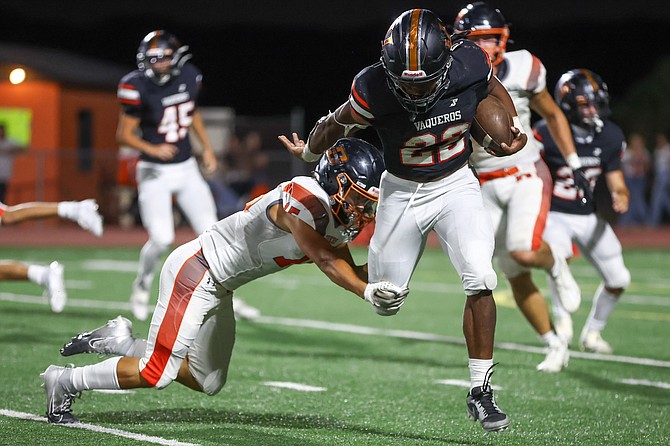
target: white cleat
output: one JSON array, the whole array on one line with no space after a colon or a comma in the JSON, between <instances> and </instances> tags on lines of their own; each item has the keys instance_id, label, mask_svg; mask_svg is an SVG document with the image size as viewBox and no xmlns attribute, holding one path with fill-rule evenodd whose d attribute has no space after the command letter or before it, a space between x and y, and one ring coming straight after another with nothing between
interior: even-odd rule
<instances>
[{"instance_id":1,"label":"white cleat","mask_svg":"<svg viewBox=\"0 0 670 446\"><path fill-rule=\"evenodd\" d=\"M61 313L65 307L67 300L67 295L64 284L64 267L59 262L55 261L49 265L47 282L44 287L44 293L48 298L51 310L55 313Z\"/></svg>"},{"instance_id":2,"label":"white cleat","mask_svg":"<svg viewBox=\"0 0 670 446\"><path fill-rule=\"evenodd\" d=\"M60 349L61 356L69 356L84 353L95 353L107 355L113 355L124 356L133 344L132 331L132 322L122 316L118 316L117 318L110 320L104 325L89 332L83 332L76 335Z\"/></svg>"},{"instance_id":3,"label":"white cleat","mask_svg":"<svg viewBox=\"0 0 670 446\"><path fill-rule=\"evenodd\" d=\"M62 375L70 369L54 365L50 365L40 376L44 381L43 386L46 392L47 400L47 417L49 423L64 424L77 423L78 419L73 416L71 410L71 406L77 396L76 394L66 391L60 380Z\"/></svg>"},{"instance_id":4,"label":"white cleat","mask_svg":"<svg viewBox=\"0 0 670 446\"><path fill-rule=\"evenodd\" d=\"M554 328L557 334L561 339L565 341L567 345L571 345L573 338L573 325L571 317L569 316L558 317L554 323Z\"/></svg>"},{"instance_id":5,"label":"white cleat","mask_svg":"<svg viewBox=\"0 0 670 446\"><path fill-rule=\"evenodd\" d=\"M233 306L234 314L237 320L243 319L244 320L252 320L258 318L261 314L260 310L252 306L251 306L241 299L233 296Z\"/></svg>"},{"instance_id":6,"label":"white cleat","mask_svg":"<svg viewBox=\"0 0 670 446\"><path fill-rule=\"evenodd\" d=\"M548 351L544 361L537 365L536 369L541 372L554 373L559 372L568 365L569 357L568 345L561 339L553 345L548 346Z\"/></svg>"},{"instance_id":7,"label":"white cleat","mask_svg":"<svg viewBox=\"0 0 670 446\"><path fill-rule=\"evenodd\" d=\"M134 316L137 320L142 321L147 320L149 312L149 291L144 289L136 281L133 285L133 288L130 299L131 309Z\"/></svg>"},{"instance_id":8,"label":"white cleat","mask_svg":"<svg viewBox=\"0 0 670 446\"><path fill-rule=\"evenodd\" d=\"M95 199L87 199L78 203L76 222L84 229L89 231L98 237L101 237L103 233L103 221L102 217L98 212L99 207Z\"/></svg>"},{"instance_id":9,"label":"white cleat","mask_svg":"<svg viewBox=\"0 0 670 446\"><path fill-rule=\"evenodd\" d=\"M586 327L582 332L579 343L581 350L590 352L606 354L611 354L613 350L609 343L603 339L599 331L587 330L586 331Z\"/></svg>"},{"instance_id":10,"label":"white cleat","mask_svg":"<svg viewBox=\"0 0 670 446\"><path fill-rule=\"evenodd\" d=\"M562 305L568 313L573 313L579 308L581 301L581 292L579 287L571 273L570 269L565 259L555 257L556 264L552 268L547 280L553 281L560 301Z\"/></svg>"}]
</instances>

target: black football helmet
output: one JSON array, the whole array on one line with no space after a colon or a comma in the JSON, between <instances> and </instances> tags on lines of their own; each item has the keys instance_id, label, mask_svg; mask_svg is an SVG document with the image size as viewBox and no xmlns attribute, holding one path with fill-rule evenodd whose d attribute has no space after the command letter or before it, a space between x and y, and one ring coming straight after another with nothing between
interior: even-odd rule
<instances>
[{"instance_id":1,"label":"black football helmet","mask_svg":"<svg viewBox=\"0 0 670 446\"><path fill-rule=\"evenodd\" d=\"M342 225L349 241L355 238L362 229L375 218L377 204L379 197L379 185L385 166L381 152L375 147L365 141L355 138L348 137L339 139L335 144L324 152L313 172L313 176L319 184L330 197L330 205L337 222Z\"/></svg>"},{"instance_id":2,"label":"black football helmet","mask_svg":"<svg viewBox=\"0 0 670 446\"><path fill-rule=\"evenodd\" d=\"M136 60L138 69L142 72L150 79L158 85L164 85L173 77L179 75L183 66L192 56L188 51L189 47L180 43L176 36L164 30L155 30L146 35L140 44L137 51ZM169 65L164 69L157 68L156 64L169 59Z\"/></svg>"},{"instance_id":3,"label":"black football helmet","mask_svg":"<svg viewBox=\"0 0 670 446\"><path fill-rule=\"evenodd\" d=\"M554 93L554 99L566 115L569 122L583 128L598 131L602 129L603 123L602 118L608 117L611 113L609 105L609 94L607 85L598 74L583 68L570 70L562 75L556 85Z\"/></svg>"},{"instance_id":4,"label":"black football helmet","mask_svg":"<svg viewBox=\"0 0 670 446\"><path fill-rule=\"evenodd\" d=\"M510 34L509 25L499 9L492 7L484 2L475 2L467 5L460 11L455 20L453 29L457 32L467 32L467 36L488 35L493 35L498 37L498 43L491 61L492 65L497 65L502 62L503 57Z\"/></svg>"},{"instance_id":5,"label":"black football helmet","mask_svg":"<svg viewBox=\"0 0 670 446\"><path fill-rule=\"evenodd\" d=\"M423 9L412 9L403 13L391 24L382 43L381 62L385 71L390 89L404 108L412 114L426 113L445 92L449 84L447 76L452 60L450 52L451 42L445 27L440 19L431 11Z\"/></svg>"}]
</instances>

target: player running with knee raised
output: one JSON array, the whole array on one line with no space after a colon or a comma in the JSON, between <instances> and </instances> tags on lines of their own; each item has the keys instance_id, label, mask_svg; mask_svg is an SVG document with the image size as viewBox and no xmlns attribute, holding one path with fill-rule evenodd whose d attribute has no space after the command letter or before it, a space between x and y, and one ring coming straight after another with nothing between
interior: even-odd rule
<instances>
[{"instance_id":1,"label":"player running with knee raised","mask_svg":"<svg viewBox=\"0 0 670 446\"><path fill-rule=\"evenodd\" d=\"M407 288L424 248L429 232L436 231L443 249L461 277L466 296L463 327L468 352L471 383L466 399L468 413L488 431L504 430L510 425L509 417L496 405L491 385L496 309L492 294L497 284L497 277L491 263L494 246L493 230L490 218L483 205L479 184L467 164L472 149L468 141L470 126L480 101L490 94L502 101L510 116L517 117L513 102L505 89L492 74L489 58L478 46L466 40L452 42L442 21L432 12L424 9L414 9L405 12L392 23L382 42L381 61L365 68L355 77L348 101L320 120L312 130L306 143L294 133L292 141L284 136L279 137L290 152L306 161L313 160L337 138L361 128L372 127L381 140L387 169L382 178L380 200L375 229L368 253L370 282L389 281L402 288ZM502 149L512 154L523 147L527 138L518 128L510 127L514 137L511 147L505 144Z\"/></svg>"},{"instance_id":2,"label":"player running with knee raised","mask_svg":"<svg viewBox=\"0 0 670 446\"><path fill-rule=\"evenodd\" d=\"M547 303L532 279L531 268L545 269L565 307L571 311L578 309L581 294L562 255L557 255L542 238L549 209L552 184L550 173L541 158L538 143L530 137L527 144L522 151L508 157L493 157L475 142L470 162L477 172L485 205L491 216L496 234L495 254L500 269L508 279L517 305L548 348L546 358L536 367L542 372L558 372L568 364L569 355L567 343L558 336L553 329ZM544 118L563 156L572 162L575 169L581 167L572 140L569 123L546 88L546 69L538 58L527 50L505 51L509 35L509 25L500 11L481 1L464 6L455 20L454 29L486 51L492 61L494 74L506 88L514 101L522 126L530 129L531 109ZM584 178L581 187L588 184Z\"/></svg>"}]
</instances>

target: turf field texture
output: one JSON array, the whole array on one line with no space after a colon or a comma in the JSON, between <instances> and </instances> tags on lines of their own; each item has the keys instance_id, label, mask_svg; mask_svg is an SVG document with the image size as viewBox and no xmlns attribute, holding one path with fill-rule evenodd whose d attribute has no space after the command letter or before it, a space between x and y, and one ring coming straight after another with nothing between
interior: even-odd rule
<instances>
[{"instance_id":1,"label":"turf field texture","mask_svg":"<svg viewBox=\"0 0 670 446\"><path fill-rule=\"evenodd\" d=\"M140 248L65 248L3 247L0 257L46 264L55 258L63 263L70 300L63 314L51 314L37 284L0 282L0 337L3 359L0 363L0 445L123 445L146 444L187 445L670 445L670 251L626 249L625 260L632 274L632 284L613 313L603 335L615 349L613 356L581 353L573 342L569 367L559 374L542 374L534 368L544 358L541 342L517 309L503 278L495 296L498 306L494 383L497 402L513 421L509 431L489 435L466 417L465 402L469 376L461 329L464 294L449 259L439 250L427 249L411 282L411 294L398 316L386 318L375 315L368 304L330 283L314 265L298 265L240 288L238 295L262 311L260 320L237 322L237 340L226 387L212 398L173 384L164 390L144 389L122 393L85 392L72 408L83 424L75 428L45 423L45 396L39 375L50 363L85 365L102 360L94 354L63 358L57 351L75 333L93 328L120 314L132 319L127 302ZM574 316L576 338L588 313L598 281L594 270L580 257L571 266L583 292L583 304ZM135 322L133 332L144 337L149 322ZM541 289L546 290L544 275L535 271L534 276ZM366 255L359 247L354 254L360 262Z\"/></svg>"}]
</instances>

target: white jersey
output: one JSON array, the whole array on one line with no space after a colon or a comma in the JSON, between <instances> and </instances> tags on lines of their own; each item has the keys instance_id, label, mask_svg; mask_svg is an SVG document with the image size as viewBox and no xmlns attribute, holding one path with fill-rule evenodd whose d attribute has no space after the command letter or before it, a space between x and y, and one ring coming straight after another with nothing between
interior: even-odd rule
<instances>
[{"instance_id":1,"label":"white jersey","mask_svg":"<svg viewBox=\"0 0 670 446\"><path fill-rule=\"evenodd\" d=\"M538 58L526 50L519 50L505 53L503 62L504 66L499 72L499 79L508 91L514 103L521 123L528 138L528 142L524 148L513 155L502 157L496 157L489 154L480 146L473 141L473 152L470 158L470 162L478 172L487 172L515 166L521 164L531 164L540 158L539 146L531 131L531 117L530 102L531 98L546 88L546 69Z\"/></svg>"},{"instance_id":2,"label":"white jersey","mask_svg":"<svg viewBox=\"0 0 670 446\"><path fill-rule=\"evenodd\" d=\"M279 228L269 217L267 211L274 205L280 203L285 211L298 217L325 237L333 247L351 240L344 233L342 226L335 227L335 220L330 207L328 195L312 177L300 176L281 184L271 191L249 204L246 209L218 222L199 237L204 256L208 263L212 277L224 287L231 291L253 280L278 271L291 265L310 261L299 247L291 234Z\"/></svg>"}]
</instances>

